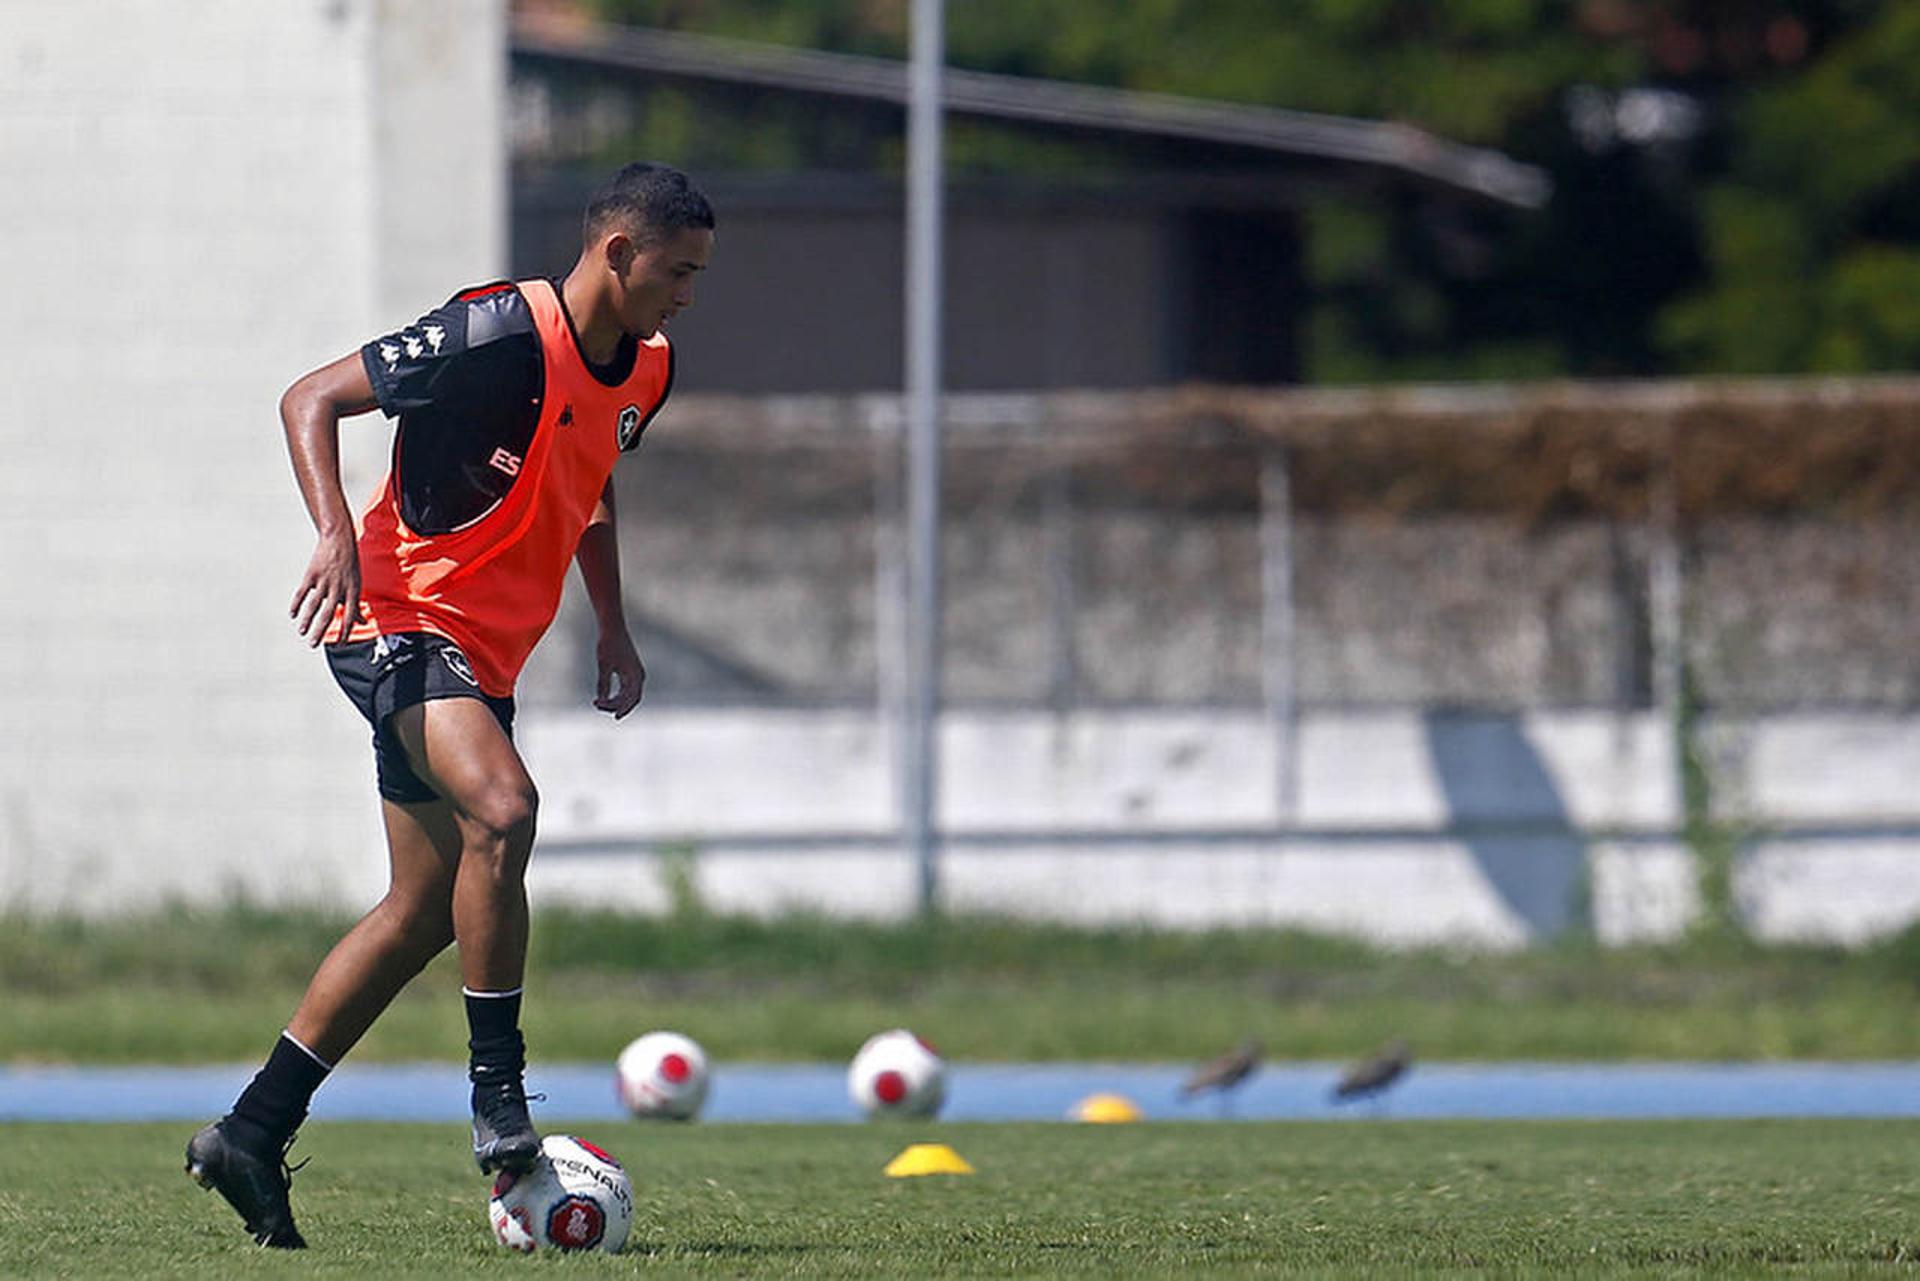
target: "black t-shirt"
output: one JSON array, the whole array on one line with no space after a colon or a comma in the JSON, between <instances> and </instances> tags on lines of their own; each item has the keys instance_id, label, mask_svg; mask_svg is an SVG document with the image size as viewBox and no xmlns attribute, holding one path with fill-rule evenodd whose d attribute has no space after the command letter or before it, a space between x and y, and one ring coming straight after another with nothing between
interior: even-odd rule
<instances>
[{"instance_id":1,"label":"black t-shirt","mask_svg":"<svg viewBox=\"0 0 1920 1281\"><path fill-rule=\"evenodd\" d=\"M515 284L503 282L465 290L409 326L363 345L360 354L381 410L398 421L391 466L403 521L418 535L441 535L480 521L504 499L517 478L490 464L498 450L524 459L538 427L544 390L544 366L540 338L529 306ZM597 379L612 386L625 381L637 357L637 343L624 336L609 367L587 366Z\"/></svg>"}]
</instances>

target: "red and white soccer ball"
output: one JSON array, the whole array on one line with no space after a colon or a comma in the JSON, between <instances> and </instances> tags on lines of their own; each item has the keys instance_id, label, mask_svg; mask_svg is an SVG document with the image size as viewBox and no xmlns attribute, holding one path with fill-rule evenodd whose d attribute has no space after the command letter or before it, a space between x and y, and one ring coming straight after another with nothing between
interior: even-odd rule
<instances>
[{"instance_id":1,"label":"red and white soccer ball","mask_svg":"<svg viewBox=\"0 0 1920 1281\"><path fill-rule=\"evenodd\" d=\"M616 1091L622 1103L636 1118L687 1120L696 1117L706 1100L709 1084L708 1061L702 1048L689 1037L670 1031L653 1031L632 1041L616 1059Z\"/></svg>"},{"instance_id":2,"label":"red and white soccer ball","mask_svg":"<svg viewBox=\"0 0 1920 1281\"><path fill-rule=\"evenodd\" d=\"M488 1212L496 1240L506 1248L529 1254L537 1250L620 1252L627 1239L634 1213L631 1179L616 1159L590 1142L573 1136L549 1135L542 1142L542 1155L531 1170L519 1175L503 1172L496 1177Z\"/></svg>"},{"instance_id":3,"label":"red and white soccer ball","mask_svg":"<svg viewBox=\"0 0 1920 1281\"><path fill-rule=\"evenodd\" d=\"M946 1067L938 1052L928 1043L907 1029L894 1029L871 1036L854 1056L848 1074L848 1091L854 1102L870 1117L930 1118L938 1112L945 1099Z\"/></svg>"}]
</instances>

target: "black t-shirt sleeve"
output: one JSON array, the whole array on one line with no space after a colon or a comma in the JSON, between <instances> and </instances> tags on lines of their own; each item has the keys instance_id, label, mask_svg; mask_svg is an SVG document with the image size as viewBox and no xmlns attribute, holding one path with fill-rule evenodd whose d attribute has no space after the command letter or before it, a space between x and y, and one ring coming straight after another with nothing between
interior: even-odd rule
<instances>
[{"instance_id":1,"label":"black t-shirt sleeve","mask_svg":"<svg viewBox=\"0 0 1920 1281\"><path fill-rule=\"evenodd\" d=\"M390 418L434 403L437 391L454 371L465 348L465 305L451 302L423 316L413 324L366 343L361 349L361 358L380 408Z\"/></svg>"},{"instance_id":2,"label":"black t-shirt sleeve","mask_svg":"<svg viewBox=\"0 0 1920 1281\"><path fill-rule=\"evenodd\" d=\"M433 406L450 409L455 400L469 405L495 396L515 398L525 395L530 354L537 363L538 344L531 312L518 290L509 284L467 290L403 328L370 341L361 348L361 358L380 408L391 418Z\"/></svg>"},{"instance_id":3,"label":"black t-shirt sleeve","mask_svg":"<svg viewBox=\"0 0 1920 1281\"><path fill-rule=\"evenodd\" d=\"M509 491L537 427L544 380L541 346L531 310L516 286L501 284L464 291L413 324L364 344L360 353L381 410L401 420L394 448L394 467L403 518L417 533L436 534L459 528L491 510ZM508 455L516 466L503 470L496 458Z\"/></svg>"}]
</instances>

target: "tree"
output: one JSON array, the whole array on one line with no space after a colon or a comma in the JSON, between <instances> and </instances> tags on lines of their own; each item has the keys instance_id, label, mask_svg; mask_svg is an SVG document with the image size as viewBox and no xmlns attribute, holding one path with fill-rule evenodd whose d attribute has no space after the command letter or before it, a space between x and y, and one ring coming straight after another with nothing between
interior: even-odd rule
<instances>
[{"instance_id":1,"label":"tree","mask_svg":"<svg viewBox=\"0 0 1920 1281\"><path fill-rule=\"evenodd\" d=\"M1314 199L1308 207L1307 376L1316 381L1710 372L1771 373L1908 368L1920 351L1920 5L1881 0L1169 0L959 0L949 5L949 58L963 67L1414 123L1448 138L1496 148L1549 169L1557 194L1547 211L1524 217L1418 191ZM869 55L904 56L908 0L597 0L597 11L614 20ZM675 128L671 141L740 164L898 167L898 144L816 114L741 110L693 129L684 102L665 94L655 127ZM957 170L1057 171L1062 164L1151 167L1168 163L1165 150L1069 149L1013 130L958 127L950 156Z\"/></svg>"},{"instance_id":2,"label":"tree","mask_svg":"<svg viewBox=\"0 0 1920 1281\"><path fill-rule=\"evenodd\" d=\"M1725 172L1707 184L1701 213L1711 266L1704 283L1661 316L1659 338L1682 368L1749 373L1858 372L1911 368L1920 358L1920 75L1920 7L1888 4L1843 37L1803 74L1756 90L1736 107L1732 156Z\"/></svg>"}]
</instances>

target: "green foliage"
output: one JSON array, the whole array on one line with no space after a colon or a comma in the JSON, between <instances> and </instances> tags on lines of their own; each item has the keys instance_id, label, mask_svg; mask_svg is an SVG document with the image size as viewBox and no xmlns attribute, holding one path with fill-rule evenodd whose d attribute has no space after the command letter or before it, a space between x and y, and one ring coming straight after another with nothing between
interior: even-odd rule
<instances>
[{"instance_id":1,"label":"green foliage","mask_svg":"<svg viewBox=\"0 0 1920 1281\"><path fill-rule=\"evenodd\" d=\"M1911 368L1920 360L1920 246L1913 248L1868 244L1838 254L1827 274L1822 293L1822 327L1812 350L1811 368L1829 372L1852 373Z\"/></svg>"},{"instance_id":2,"label":"green foliage","mask_svg":"<svg viewBox=\"0 0 1920 1281\"><path fill-rule=\"evenodd\" d=\"M1694 294L1670 307L1659 326L1662 344L1687 368L1712 372L1853 373L1909 369L1920 362L1920 221L1912 212L1920 185L1920 116L1920 8L1910 5L1860 5L1859 25L1801 75L1755 88L1736 109L1737 139L1729 169L1708 190L1704 231L1712 274Z\"/></svg>"},{"instance_id":3,"label":"green foliage","mask_svg":"<svg viewBox=\"0 0 1920 1281\"><path fill-rule=\"evenodd\" d=\"M951 6L949 43L953 60L960 65L1179 94L1335 113L1414 120L1458 139L1484 141L1498 139L1508 121L1547 102L1558 89L1556 67L1581 56L1560 7L1542 0L1455 0L1440 4L1385 0L1317 0L1278 22L1271 4L1256 0L1156 0L1124 4L1109 0L1059 0L1043 6L1016 0L975 0Z\"/></svg>"},{"instance_id":4,"label":"green foliage","mask_svg":"<svg viewBox=\"0 0 1920 1281\"><path fill-rule=\"evenodd\" d=\"M1740 6L1614 6L1699 23L1706 46L1720 44L1714 23L1759 27L1771 16L1792 16L1813 32L1806 61L1675 72L1657 65L1652 35L1583 30L1580 15L1603 9L1555 0L1307 0L1277 8L1268 0L967 0L948 5L948 56L959 67L1386 120L1406 120L1450 139L1499 148L1552 172L1556 204L1542 215L1450 214L1455 226L1434 226L1434 199L1355 194L1311 208L1305 366L1310 382L1618 374L1854 372L1905 369L1920 363L1920 164L1920 6L1884 0L1794 0L1758 14ZM700 111L659 90L644 113L639 149L700 166L899 169L898 142L815 110L704 101ZM846 52L903 57L907 41L905 0L596 0L609 19ZM1709 127L1696 143L1591 146L1575 140L1566 117L1569 92L1652 86L1691 93ZM1166 150L1063 146L1015 129L973 124L958 132L951 158L957 173L1120 172L1170 163ZM1327 250L1317 242L1346 222L1370 225L1364 262L1352 237Z\"/></svg>"},{"instance_id":5,"label":"green foliage","mask_svg":"<svg viewBox=\"0 0 1920 1281\"><path fill-rule=\"evenodd\" d=\"M486 1182L474 1173L458 1126L316 1123L305 1128L295 1155L312 1158L293 1185L294 1210L312 1248L290 1256L253 1247L226 1206L178 1173L183 1125L12 1125L0 1150L0 1231L8 1242L7 1273L32 1277L275 1276L431 1277L508 1276L1188 1276L1765 1276L1910 1275L1920 1192L1912 1156L1920 1122L1831 1120L1583 1123L1520 1122L1065 1125L704 1125L669 1127L597 1122L586 1133L625 1161L635 1182L635 1219L625 1255L524 1258L494 1246L484 1220ZM977 1169L975 1175L888 1180L881 1167L910 1140L949 1142Z\"/></svg>"},{"instance_id":6,"label":"green foliage","mask_svg":"<svg viewBox=\"0 0 1920 1281\"><path fill-rule=\"evenodd\" d=\"M1700 907L1691 931L1696 944L1709 948L1737 947L1746 943L1746 934L1735 903L1733 880L1740 844L1736 827L1714 811L1714 776L1701 735L1699 696L1691 667L1682 666L1679 708L1673 728L1675 753L1680 763L1683 819L1683 839L1694 860Z\"/></svg>"},{"instance_id":7,"label":"green foliage","mask_svg":"<svg viewBox=\"0 0 1920 1281\"><path fill-rule=\"evenodd\" d=\"M1872 953L1885 967L1890 976L1920 994L1920 922L1916 922L1903 930L1882 940L1872 949Z\"/></svg>"},{"instance_id":8,"label":"green foliage","mask_svg":"<svg viewBox=\"0 0 1920 1281\"><path fill-rule=\"evenodd\" d=\"M1162 931L1139 927L1073 928L990 917L939 916L922 923L873 922L797 914L770 921L746 916L680 915L665 923L618 913L564 911L543 914L534 941L536 964L559 970L598 970L616 973L705 971L711 973L804 975L811 983L844 987L891 985L952 972L1013 977L1092 970L1107 974L1169 978L1257 974L1270 967L1318 971L1365 963L1375 955L1363 944L1287 931Z\"/></svg>"},{"instance_id":9,"label":"green foliage","mask_svg":"<svg viewBox=\"0 0 1920 1281\"><path fill-rule=\"evenodd\" d=\"M1498 142L1511 120L1550 103L1569 73L1624 72L1631 62L1588 47L1565 21L1564 6L1549 0L1449 0L1440 4L1393 0L1317 0L1279 22L1266 0L969 0L948 5L948 58L957 67L1308 110L1413 120L1462 140ZM908 49L905 0L598 0L594 7L609 20L847 53L903 57Z\"/></svg>"},{"instance_id":10,"label":"green foliage","mask_svg":"<svg viewBox=\"0 0 1920 1281\"><path fill-rule=\"evenodd\" d=\"M1602 949L1581 938L1512 955L1443 949L1377 950L1352 941L1274 930L1157 931L1138 928L1081 929L990 918L946 917L896 924L797 917L771 921L714 914L690 898L664 918L544 911L534 921L525 1020L535 1055L546 1060L606 1060L647 1027L679 1027L722 1059L841 1061L877 1027L913 1025L960 1059L1194 1061L1255 1034L1281 1057L1341 1060L1403 1034L1429 1059L1876 1059L1920 1057L1920 946L1911 934L1856 951L1816 947L1763 947L1715 931L1671 948ZM8 993L0 1031L0 1062L226 1062L256 1059L280 1027L346 919L235 908L230 930L216 913L113 922L10 920L0 932L0 988ZM458 1059L466 1050L457 969L449 953L412 984L354 1052L356 1060Z\"/></svg>"},{"instance_id":11,"label":"green foliage","mask_svg":"<svg viewBox=\"0 0 1920 1281\"><path fill-rule=\"evenodd\" d=\"M262 908L242 900L220 908L170 907L142 917L113 919L45 918L0 915L0 989L14 995L29 993L52 995L119 985L156 985L210 993L227 993L268 984L303 983L326 951L352 922L336 913Z\"/></svg>"}]
</instances>

